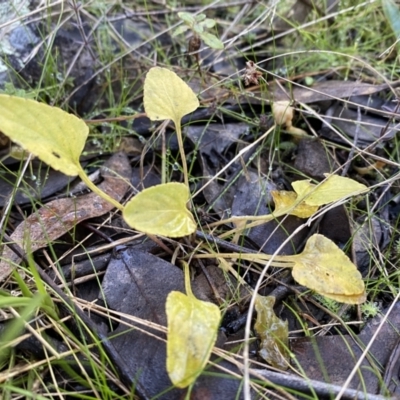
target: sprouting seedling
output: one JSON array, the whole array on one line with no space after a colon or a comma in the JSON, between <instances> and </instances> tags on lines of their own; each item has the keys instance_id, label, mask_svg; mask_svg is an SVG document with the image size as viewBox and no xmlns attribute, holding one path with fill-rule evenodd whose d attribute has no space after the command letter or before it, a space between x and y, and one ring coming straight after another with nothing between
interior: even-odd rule
<instances>
[{"instance_id":1,"label":"sprouting seedling","mask_svg":"<svg viewBox=\"0 0 400 400\"><path fill-rule=\"evenodd\" d=\"M221 50L224 48L224 44L213 34L206 31L212 28L215 26L216 22L215 20L208 18L207 19L205 14L201 14L195 15L190 13L184 12L179 12L178 17L186 24L180 26L173 32L173 36L181 34L188 30L192 30L194 41L200 42L202 40L210 47L217 50ZM195 49L191 51L197 51Z\"/></svg>"},{"instance_id":2,"label":"sprouting seedling","mask_svg":"<svg viewBox=\"0 0 400 400\"><path fill-rule=\"evenodd\" d=\"M201 76L199 57L198 52L201 46L201 41L202 41L211 48L218 50L222 50L224 46L223 42L218 39L215 35L206 30L213 28L216 24L215 20L207 18L205 14L199 14L195 15L187 12L179 12L178 16L185 24L180 26L174 31L172 36L176 36L185 32L191 29L192 35L189 40L188 47L188 55L193 54L195 58L200 76Z\"/></svg>"}]
</instances>

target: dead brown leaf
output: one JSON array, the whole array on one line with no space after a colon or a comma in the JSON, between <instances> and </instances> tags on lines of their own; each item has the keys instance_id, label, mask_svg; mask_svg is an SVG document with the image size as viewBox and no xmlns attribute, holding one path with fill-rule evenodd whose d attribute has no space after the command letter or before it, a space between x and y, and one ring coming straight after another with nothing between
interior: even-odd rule
<instances>
[{"instance_id":1,"label":"dead brown leaf","mask_svg":"<svg viewBox=\"0 0 400 400\"><path fill-rule=\"evenodd\" d=\"M64 198L55 200L48 203L31 215L17 227L11 236L14 242L23 248L26 248L26 235L29 235L30 241L30 250L32 252L44 247L67 232L79 223L90 218L98 217L112 210L113 206L105 200L93 193L73 198ZM116 153L107 161L103 169L102 176L104 180L98 185L100 189L118 201L122 199L128 189L131 173L131 168L127 156L123 153ZM21 260L8 246L5 246L1 259L0 266L0 281L4 281L9 276L12 271L13 267L19 264Z\"/></svg>"}]
</instances>

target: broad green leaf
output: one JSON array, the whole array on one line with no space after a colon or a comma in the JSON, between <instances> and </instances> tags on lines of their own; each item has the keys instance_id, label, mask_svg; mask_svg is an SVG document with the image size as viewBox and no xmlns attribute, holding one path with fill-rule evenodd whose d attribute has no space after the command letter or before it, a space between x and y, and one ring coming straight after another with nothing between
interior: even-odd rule
<instances>
[{"instance_id":1,"label":"broad green leaf","mask_svg":"<svg viewBox=\"0 0 400 400\"><path fill-rule=\"evenodd\" d=\"M292 183L292 186L299 197L304 197L304 202L311 206L320 206L333 202L368 191L368 188L364 185L357 182L349 178L338 176L340 175L335 175L323 174L328 178L319 185L313 185L307 180L297 181Z\"/></svg>"},{"instance_id":2,"label":"broad green leaf","mask_svg":"<svg viewBox=\"0 0 400 400\"><path fill-rule=\"evenodd\" d=\"M193 28L193 30L197 35L201 36L204 31L204 27L200 24L195 24Z\"/></svg>"},{"instance_id":3,"label":"broad green leaf","mask_svg":"<svg viewBox=\"0 0 400 400\"><path fill-rule=\"evenodd\" d=\"M195 18L191 13L183 12L178 12L178 16L179 18L190 26L192 26L196 23L196 19Z\"/></svg>"},{"instance_id":4,"label":"broad green leaf","mask_svg":"<svg viewBox=\"0 0 400 400\"><path fill-rule=\"evenodd\" d=\"M287 191L271 191L275 206L274 215L280 215L288 214L296 216L300 218L308 218L314 214L318 211L318 206L310 206L301 201L299 204L298 196L295 192Z\"/></svg>"},{"instance_id":5,"label":"broad green leaf","mask_svg":"<svg viewBox=\"0 0 400 400\"><path fill-rule=\"evenodd\" d=\"M220 50L224 49L224 46L223 42L219 40L216 36L212 34L207 32L204 32L200 34L201 39L210 47L214 49Z\"/></svg>"},{"instance_id":6,"label":"broad green leaf","mask_svg":"<svg viewBox=\"0 0 400 400\"><path fill-rule=\"evenodd\" d=\"M351 304L361 304L366 300L364 283L361 275L357 268L338 246L335 245L332 241L320 234L315 234L309 238L302 253L292 256L286 256L287 260L295 263L292 272L293 277L298 283L311 289L322 295L340 302Z\"/></svg>"},{"instance_id":7,"label":"broad green leaf","mask_svg":"<svg viewBox=\"0 0 400 400\"><path fill-rule=\"evenodd\" d=\"M144 190L135 196L125 207L123 211L123 217L130 227L145 233L170 237L180 237L192 234L196 231L196 224L192 215L186 206L189 199L189 191L185 184L173 182L155 186Z\"/></svg>"},{"instance_id":8,"label":"broad green leaf","mask_svg":"<svg viewBox=\"0 0 400 400\"><path fill-rule=\"evenodd\" d=\"M149 118L154 121L161 120L170 119L174 121L176 125L180 125L181 118L199 108L199 102L196 96L190 87L180 78L173 72L165 68L155 67L149 70L146 77L144 85L144 103L145 111Z\"/></svg>"},{"instance_id":9,"label":"broad green leaf","mask_svg":"<svg viewBox=\"0 0 400 400\"><path fill-rule=\"evenodd\" d=\"M198 24L201 25L206 29L209 29L214 27L216 23L216 21L212 19L211 19L208 18Z\"/></svg>"},{"instance_id":10,"label":"broad green leaf","mask_svg":"<svg viewBox=\"0 0 400 400\"><path fill-rule=\"evenodd\" d=\"M254 328L261 341L259 353L262 358L274 367L285 371L289 366L288 341L288 321L283 321L277 317L273 309L275 298L272 296L263 297L265 296L256 295L255 305L255 309L257 313L257 317Z\"/></svg>"},{"instance_id":11,"label":"broad green leaf","mask_svg":"<svg viewBox=\"0 0 400 400\"><path fill-rule=\"evenodd\" d=\"M202 13L200 14L194 16L194 17L196 21L196 23L200 23L199 22L204 20L206 19L206 15Z\"/></svg>"},{"instance_id":12,"label":"broad green leaf","mask_svg":"<svg viewBox=\"0 0 400 400\"><path fill-rule=\"evenodd\" d=\"M172 37L174 37L183 33L187 31L190 28L186 25L182 25L178 27L174 30L174 31L172 35Z\"/></svg>"},{"instance_id":13,"label":"broad green leaf","mask_svg":"<svg viewBox=\"0 0 400 400\"><path fill-rule=\"evenodd\" d=\"M82 170L79 159L89 132L87 125L80 119L60 109L33 100L0 94L0 130L12 140L25 150L34 154L54 169L58 170L69 176L75 176Z\"/></svg>"},{"instance_id":14,"label":"broad green leaf","mask_svg":"<svg viewBox=\"0 0 400 400\"><path fill-rule=\"evenodd\" d=\"M219 308L214 304L196 299L192 293L190 286L190 278L187 264L185 262L185 283L187 295L180 292L173 291L168 295L166 303L167 325L167 372L174 386L184 388L193 383L203 370L209 358L216 339L221 316Z\"/></svg>"}]
</instances>

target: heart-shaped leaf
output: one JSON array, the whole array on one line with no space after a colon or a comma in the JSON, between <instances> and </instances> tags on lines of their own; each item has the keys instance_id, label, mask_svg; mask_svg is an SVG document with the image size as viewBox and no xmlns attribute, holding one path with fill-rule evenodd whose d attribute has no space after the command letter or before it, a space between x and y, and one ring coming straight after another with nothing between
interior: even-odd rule
<instances>
[{"instance_id":1,"label":"heart-shaped leaf","mask_svg":"<svg viewBox=\"0 0 400 400\"><path fill-rule=\"evenodd\" d=\"M190 277L187 263L185 263L185 284L187 295L180 292L173 291L168 295L166 303L166 310L168 326L167 339L167 372L172 382L176 387L184 388L192 384L203 370L209 358L217 336L217 332L221 317L220 309L214 304L207 302L198 300L192 293L190 286Z\"/></svg>"},{"instance_id":2,"label":"heart-shaped leaf","mask_svg":"<svg viewBox=\"0 0 400 400\"><path fill-rule=\"evenodd\" d=\"M199 102L196 96L190 87L172 71L165 68L155 67L150 69L146 76L144 87L144 105L146 113L150 119L156 121L170 119L174 121L175 125L179 125L182 117L196 110L199 106Z\"/></svg>"},{"instance_id":3,"label":"heart-shaped leaf","mask_svg":"<svg viewBox=\"0 0 400 400\"><path fill-rule=\"evenodd\" d=\"M293 278L299 283L327 297L344 303L353 304L361 304L366 300L364 283L361 275L357 268L338 246L335 245L332 241L320 234L315 234L309 238L302 253L292 256L286 256L287 259L295 263L292 272Z\"/></svg>"},{"instance_id":4,"label":"heart-shaped leaf","mask_svg":"<svg viewBox=\"0 0 400 400\"><path fill-rule=\"evenodd\" d=\"M123 211L123 217L129 226L145 233L170 237L181 237L191 234L196 231L196 224L191 213L186 206L189 199L189 191L185 184L173 182L154 186L144 190L135 196L125 207Z\"/></svg>"},{"instance_id":5,"label":"heart-shaped leaf","mask_svg":"<svg viewBox=\"0 0 400 400\"><path fill-rule=\"evenodd\" d=\"M33 100L7 95L0 95L0 130L12 140L25 150L34 154L53 168L62 172L67 175L72 176L78 175L82 170L79 159L89 132L87 125L80 119L60 109Z\"/></svg>"}]
</instances>

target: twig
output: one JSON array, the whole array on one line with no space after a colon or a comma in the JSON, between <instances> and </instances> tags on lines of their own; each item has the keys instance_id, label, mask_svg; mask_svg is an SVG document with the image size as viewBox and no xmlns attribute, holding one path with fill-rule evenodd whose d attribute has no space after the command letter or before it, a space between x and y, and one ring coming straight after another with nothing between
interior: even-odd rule
<instances>
[{"instance_id":1,"label":"twig","mask_svg":"<svg viewBox=\"0 0 400 400\"><path fill-rule=\"evenodd\" d=\"M400 339L398 339L394 348L395 349L393 349L386 367L382 381L383 381L381 385L380 394L382 394L388 389L392 379L398 380L398 378L394 376L397 375L399 371L396 371L396 366L398 369L398 362L400 358Z\"/></svg>"},{"instance_id":2,"label":"twig","mask_svg":"<svg viewBox=\"0 0 400 400\"><path fill-rule=\"evenodd\" d=\"M337 395L341 392L341 400L386 400L395 399L395 397L390 397L372 394L352 389L346 389L342 391L342 386L336 385L314 380L306 379L290 374L279 373L268 370L262 370L250 369L250 373L256 377L261 377L268 380L273 384L282 386L304 393L310 393L318 396L316 398L331 398L332 395Z\"/></svg>"}]
</instances>

